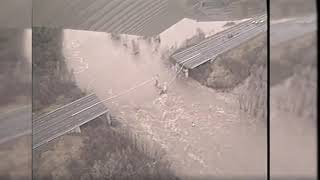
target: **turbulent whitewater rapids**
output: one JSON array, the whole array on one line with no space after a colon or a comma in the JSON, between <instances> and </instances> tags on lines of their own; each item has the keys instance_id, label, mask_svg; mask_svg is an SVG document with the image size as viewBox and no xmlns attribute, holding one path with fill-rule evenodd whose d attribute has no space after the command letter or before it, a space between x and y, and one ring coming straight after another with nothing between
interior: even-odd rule
<instances>
[{"instance_id":1,"label":"turbulent whitewater rapids","mask_svg":"<svg viewBox=\"0 0 320 180\"><path fill-rule=\"evenodd\" d=\"M205 176L242 175L263 176L265 172L266 131L264 123L240 111L239 97L236 91L228 92L220 92L202 85L198 82L189 78L188 79L178 76L168 88L168 93L160 95L152 82L128 94L106 102L106 106L110 108L113 114L121 119L121 123L131 129L147 142L156 142L161 148L167 152L167 157L173 165L173 169L181 176ZM73 31L65 31L65 52L69 66L75 72L78 83L82 88L97 93L102 100L124 91L159 74L159 82L164 83L170 81L175 75L169 61L165 58L164 53L170 53L184 44L186 39L192 37L195 33L197 28L201 29L207 36L222 30L226 22L208 23L199 23L185 19L160 35L161 43L133 36L120 35L119 38L110 38L110 34L102 33L88 33ZM138 56L132 53L132 44L137 44L139 51ZM246 82L240 84L245 87ZM185 31L187 26L190 31Z\"/></svg>"}]
</instances>

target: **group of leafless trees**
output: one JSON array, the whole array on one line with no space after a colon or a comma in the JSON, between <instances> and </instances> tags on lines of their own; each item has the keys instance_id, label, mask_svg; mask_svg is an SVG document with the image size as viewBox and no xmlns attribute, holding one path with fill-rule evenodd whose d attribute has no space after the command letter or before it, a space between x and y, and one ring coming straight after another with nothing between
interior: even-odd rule
<instances>
[{"instance_id":1,"label":"group of leafless trees","mask_svg":"<svg viewBox=\"0 0 320 180\"><path fill-rule=\"evenodd\" d=\"M74 178L79 179L94 179L98 180L103 179L118 180L138 180L153 179L158 180L163 179L176 180L174 173L170 170L170 166L169 162L164 160L164 152L161 152L155 148L153 150L144 142L138 137L132 133L128 129L116 130L106 126L102 126L101 123L97 126L91 126L89 125L82 129L85 138L84 145L81 156L81 160L74 159L70 161L69 169Z\"/></svg>"},{"instance_id":2,"label":"group of leafless trees","mask_svg":"<svg viewBox=\"0 0 320 180\"><path fill-rule=\"evenodd\" d=\"M268 79L267 70L268 72L267 65L267 49L266 36L262 35L261 37L256 39L256 43L257 47L254 48L248 52L247 52L245 56L247 64L247 68L248 73L244 77L244 78L241 82L239 94L239 102L240 110L259 120L266 122L267 118L267 105L268 107L267 100Z\"/></svg>"},{"instance_id":3,"label":"group of leafless trees","mask_svg":"<svg viewBox=\"0 0 320 180\"><path fill-rule=\"evenodd\" d=\"M266 63L263 65L261 65L252 69L250 75L247 79L242 88L244 88L240 91L239 98L239 102L240 110L245 112L254 117L261 120L267 120L267 88L267 70Z\"/></svg>"},{"instance_id":4,"label":"group of leafless trees","mask_svg":"<svg viewBox=\"0 0 320 180\"><path fill-rule=\"evenodd\" d=\"M252 73L252 69L263 64L263 63L267 61L267 52L266 35L263 34L227 52L220 55L216 58L211 61L205 63L194 69L190 70L190 76L198 81L204 85L220 91L230 91L237 87L245 81Z\"/></svg>"},{"instance_id":5,"label":"group of leafless trees","mask_svg":"<svg viewBox=\"0 0 320 180\"><path fill-rule=\"evenodd\" d=\"M83 94L76 84L72 71L68 70L63 53L62 45L63 39L63 32L61 29L39 28L33 28L32 45L32 49L33 57L32 62L33 74L33 110L37 111L56 103L66 104L67 103L82 96ZM64 99L63 102L57 102L57 99ZM64 98L57 98L62 97Z\"/></svg>"}]
</instances>

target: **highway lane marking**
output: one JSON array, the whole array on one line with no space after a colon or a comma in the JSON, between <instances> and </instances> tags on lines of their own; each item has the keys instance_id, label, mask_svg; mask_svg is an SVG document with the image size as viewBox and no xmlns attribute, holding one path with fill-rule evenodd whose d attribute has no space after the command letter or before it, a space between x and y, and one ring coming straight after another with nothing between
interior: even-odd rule
<instances>
[{"instance_id":1,"label":"highway lane marking","mask_svg":"<svg viewBox=\"0 0 320 180\"><path fill-rule=\"evenodd\" d=\"M197 53L197 54L190 57L186 59L181 62L178 63L183 64L189 60L200 55L202 53Z\"/></svg>"},{"instance_id":2,"label":"highway lane marking","mask_svg":"<svg viewBox=\"0 0 320 180\"><path fill-rule=\"evenodd\" d=\"M180 56L173 55L172 57L175 58L178 63L179 63L179 58L180 60L187 56L189 56L195 52L196 51L204 51L204 53L210 49L212 48L207 46L215 45L213 46L219 46L219 44L222 44L227 42L230 41L234 40L234 38L227 38L226 40L226 37L228 33L226 32L224 32L222 36L217 37L217 35L215 38L211 38L217 41L212 41L204 43L200 43L200 44L207 45L202 47L199 46L200 49L196 50L192 50L193 48L194 47L190 47L190 49L185 50L185 51L184 55ZM243 28L236 32L232 32L233 35L234 33L234 37L241 35L260 27L262 25L260 24L258 25L250 26ZM222 43L217 43L220 41L222 41ZM261 24L264 25L265 23Z\"/></svg>"},{"instance_id":3,"label":"highway lane marking","mask_svg":"<svg viewBox=\"0 0 320 180\"><path fill-rule=\"evenodd\" d=\"M238 32L238 31L243 29L241 28L246 28L247 25L251 26L255 26L250 22L253 20L259 20L267 18L265 16L267 15L262 15L262 16L255 18L251 18L236 25L219 32L215 34L210 37L207 38L200 43L186 49L173 55L173 58L175 55L177 59L178 58L183 54L187 53L187 51L189 51L199 48L197 47L202 48L201 46L205 46L215 40L224 36L228 33Z\"/></svg>"},{"instance_id":4,"label":"highway lane marking","mask_svg":"<svg viewBox=\"0 0 320 180\"><path fill-rule=\"evenodd\" d=\"M54 117L55 121L52 121L54 122L49 121L43 122L45 121L40 121L40 123L34 123L33 127L36 128L33 132L33 134L37 134L42 132L41 131L48 129L48 126L44 126L49 123L51 126L53 126L57 124L58 124L63 121L67 118L71 117L72 116L68 113L70 112L67 112L59 116ZM95 98L95 99L92 100L94 101L90 101L83 104L81 104L81 106L75 108L82 108L82 106L88 106L86 105L94 103L99 102L99 99ZM50 123L48 122L52 122Z\"/></svg>"},{"instance_id":5,"label":"highway lane marking","mask_svg":"<svg viewBox=\"0 0 320 180\"><path fill-rule=\"evenodd\" d=\"M261 27L261 24L259 24L259 26L256 26L248 27L240 30L242 30L239 34L239 32L236 34L231 38L229 38L225 39L225 37L222 39L216 39L218 40L222 40L222 43L217 44L216 45L217 41L214 41L209 44L208 45L208 46L205 46L199 50L203 51L207 51L213 48L209 46L212 45L217 46L218 46L227 42L234 41L235 37L238 37L249 32L253 30L259 29L259 27ZM262 26L264 25L267 23L263 23ZM226 33L225 35L227 35Z\"/></svg>"},{"instance_id":6,"label":"highway lane marking","mask_svg":"<svg viewBox=\"0 0 320 180\"><path fill-rule=\"evenodd\" d=\"M54 110L43 115L41 115L37 117L34 119L33 120L33 121L37 121L49 115L54 113L55 112L68 106L70 106L76 103L77 102L96 94L92 93L88 95L78 99L68 104L62 106Z\"/></svg>"},{"instance_id":7,"label":"highway lane marking","mask_svg":"<svg viewBox=\"0 0 320 180\"><path fill-rule=\"evenodd\" d=\"M109 110L107 109L106 109L91 118L88 118L88 120L82 122L73 127L69 128L67 128L61 132L57 132L57 131L50 132L51 134L55 134L53 136L46 138L42 138L38 136L33 136L33 147L31 148L35 149L40 146L60 136L61 136L66 133L70 131L76 127L79 127L88 122L94 119L107 112Z\"/></svg>"},{"instance_id":8,"label":"highway lane marking","mask_svg":"<svg viewBox=\"0 0 320 180\"><path fill-rule=\"evenodd\" d=\"M77 109L81 109L89 104L92 104L97 102L99 100L95 99L97 100L91 100L84 103L80 104L80 106L73 107L70 111L70 108L65 108L60 114L54 113L56 114L51 114L51 116L46 117L38 121L35 121L32 126L38 129L35 129L34 133L38 132L42 127L44 125L50 123L55 123L59 122L59 118L61 121L61 118L69 117L72 112L72 111L76 111ZM47 118L49 117L50 119ZM54 115L56 116L53 116Z\"/></svg>"},{"instance_id":9,"label":"highway lane marking","mask_svg":"<svg viewBox=\"0 0 320 180\"><path fill-rule=\"evenodd\" d=\"M264 29L265 24L263 24L263 25L255 27L248 29L245 31L241 33L236 35L232 38L227 40L227 41L217 44L216 43L214 48L204 48L205 51L207 51L211 49L214 49L214 52L219 51L220 51L222 47L228 46L233 42L238 42L239 39L241 41L241 39L239 38L243 37L243 39L242 41L246 41L248 38L252 38L247 34L255 30L257 30L258 33L253 35L253 37L259 34L262 27ZM182 63L185 65L189 64L193 62L198 59L194 59L193 61L189 61L185 62L188 64ZM191 68L192 70L195 67L199 66L197 65L189 65ZM238 46L238 44L234 45L229 46L233 48L235 47L233 46ZM212 53L207 53L209 52L203 54L208 55L214 54ZM200 64L201 64L207 61L204 61L202 60ZM223 49L222 50L222 52L225 52ZM211 55L214 56L218 56L216 55ZM208 58L209 60L212 58ZM243 42L239 43L241 44Z\"/></svg>"},{"instance_id":10,"label":"highway lane marking","mask_svg":"<svg viewBox=\"0 0 320 180\"><path fill-rule=\"evenodd\" d=\"M188 51L193 51L197 49L200 49L204 47L208 44L212 43L212 41L218 40L218 39L223 37L224 36L228 33L235 31L237 31L243 27L245 27L247 25L251 25L251 23L247 22L243 22L243 24L238 24L238 26L234 26L230 28L228 28L224 30L212 35L212 36L207 38L201 42L195 45L184 50L173 55L173 57L178 58L180 57L178 56L187 56L182 54L188 54Z\"/></svg>"}]
</instances>

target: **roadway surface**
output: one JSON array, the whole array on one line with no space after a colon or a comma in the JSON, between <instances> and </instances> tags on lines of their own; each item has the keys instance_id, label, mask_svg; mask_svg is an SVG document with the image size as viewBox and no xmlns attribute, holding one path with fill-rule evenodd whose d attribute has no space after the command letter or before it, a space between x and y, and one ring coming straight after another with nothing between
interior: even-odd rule
<instances>
[{"instance_id":1,"label":"roadway surface","mask_svg":"<svg viewBox=\"0 0 320 180\"><path fill-rule=\"evenodd\" d=\"M308 33L315 32L316 32L317 28L317 20L315 15L311 16L303 17L298 18L290 19L286 21L279 22L275 21L271 21L270 28L270 45L273 46L280 44L280 43L289 41L304 35Z\"/></svg>"},{"instance_id":2,"label":"roadway surface","mask_svg":"<svg viewBox=\"0 0 320 180\"><path fill-rule=\"evenodd\" d=\"M208 61L213 60L218 56L223 53L227 51L236 47L252 38L253 38L262 33L267 31L267 15L261 15L261 16L246 21L238 24L234 26L207 38L201 42L182 51L172 55L172 58L179 64L189 69L192 69ZM258 23L251 23L254 21L259 21L261 20L264 22ZM229 36L232 35L232 37Z\"/></svg>"},{"instance_id":3,"label":"roadway surface","mask_svg":"<svg viewBox=\"0 0 320 180\"><path fill-rule=\"evenodd\" d=\"M90 94L71 103L61 107L49 113L33 119L33 149L34 149L70 131L75 128L80 126L86 123L107 112L107 108L105 107L103 103L99 103L100 101L95 94Z\"/></svg>"},{"instance_id":4,"label":"roadway surface","mask_svg":"<svg viewBox=\"0 0 320 180\"><path fill-rule=\"evenodd\" d=\"M32 116L31 113L31 106L25 106L18 108L6 113L0 114L0 144L10 141L21 136L29 134L31 135L32 128L31 121Z\"/></svg>"}]
</instances>

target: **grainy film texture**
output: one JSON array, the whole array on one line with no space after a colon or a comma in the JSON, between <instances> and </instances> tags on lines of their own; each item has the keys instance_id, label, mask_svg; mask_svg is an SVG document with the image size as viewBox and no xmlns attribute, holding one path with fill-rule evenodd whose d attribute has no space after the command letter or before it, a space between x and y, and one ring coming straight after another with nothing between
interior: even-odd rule
<instances>
[{"instance_id":1,"label":"grainy film texture","mask_svg":"<svg viewBox=\"0 0 320 180\"><path fill-rule=\"evenodd\" d=\"M270 0L270 13L271 18L270 27L270 105L271 103L270 112L271 156L271 175L272 179L291 178L297 178L316 179L317 175L317 73L317 23L316 0Z\"/></svg>"},{"instance_id":2,"label":"grainy film texture","mask_svg":"<svg viewBox=\"0 0 320 180\"><path fill-rule=\"evenodd\" d=\"M122 179L139 180L182 179L266 179L267 157L267 40L267 24L266 1L260 0L111 0L33 0L33 114L33 179Z\"/></svg>"},{"instance_id":3,"label":"grainy film texture","mask_svg":"<svg viewBox=\"0 0 320 180\"><path fill-rule=\"evenodd\" d=\"M31 179L31 102L31 17L31 0L2 0L0 3L0 85L0 169L0 179L9 179L18 180Z\"/></svg>"}]
</instances>

